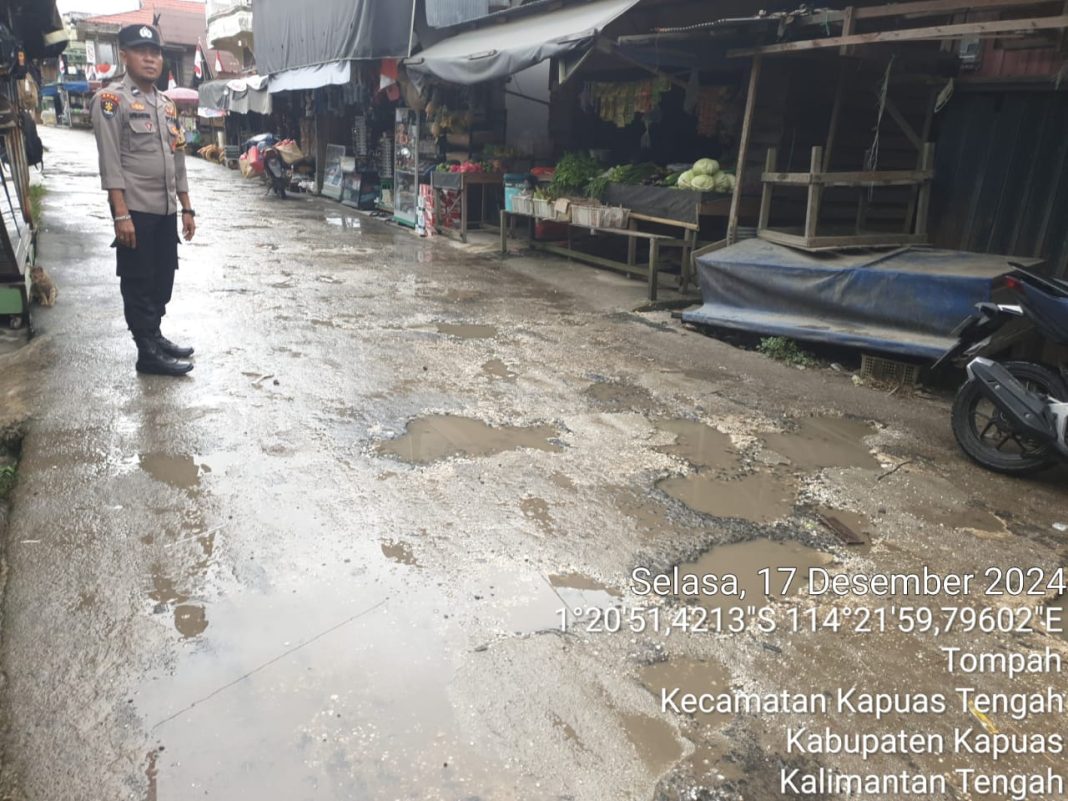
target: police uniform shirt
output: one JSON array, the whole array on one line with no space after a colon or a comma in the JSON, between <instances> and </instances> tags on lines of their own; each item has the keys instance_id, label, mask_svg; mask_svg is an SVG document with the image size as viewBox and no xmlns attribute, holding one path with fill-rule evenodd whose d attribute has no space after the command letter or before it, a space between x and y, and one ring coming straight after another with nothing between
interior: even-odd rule
<instances>
[{"instance_id":1,"label":"police uniform shirt","mask_svg":"<svg viewBox=\"0 0 1068 801\"><path fill-rule=\"evenodd\" d=\"M180 149L184 144L184 136L179 124L176 104L157 90L146 96L127 75L122 82L97 91L91 105L91 118L98 146L102 189L123 189L126 203L129 210L161 215L177 214L178 209L176 194L188 191L184 152Z\"/></svg>"}]
</instances>

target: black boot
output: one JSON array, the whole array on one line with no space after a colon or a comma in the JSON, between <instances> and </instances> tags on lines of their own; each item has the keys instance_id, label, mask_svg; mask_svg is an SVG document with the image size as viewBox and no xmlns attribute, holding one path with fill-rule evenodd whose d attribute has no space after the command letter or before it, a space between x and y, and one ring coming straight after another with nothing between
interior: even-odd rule
<instances>
[{"instance_id":1,"label":"black boot","mask_svg":"<svg viewBox=\"0 0 1068 801\"><path fill-rule=\"evenodd\" d=\"M163 336L158 327L154 333L154 337L161 350L166 354L177 359L183 359L191 357L195 350L191 347L178 345Z\"/></svg>"},{"instance_id":2,"label":"black boot","mask_svg":"<svg viewBox=\"0 0 1068 801\"><path fill-rule=\"evenodd\" d=\"M178 376L186 374L194 368L192 364L178 360L164 352L159 343L153 337L134 337L138 350L138 358L136 364L136 368L138 372L157 375Z\"/></svg>"}]
</instances>

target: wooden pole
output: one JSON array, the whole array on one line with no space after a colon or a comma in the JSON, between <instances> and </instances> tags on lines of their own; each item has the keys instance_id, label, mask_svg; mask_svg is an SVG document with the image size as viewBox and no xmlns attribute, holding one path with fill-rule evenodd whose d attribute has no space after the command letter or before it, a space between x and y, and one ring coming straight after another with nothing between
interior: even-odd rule
<instances>
[{"instance_id":1,"label":"wooden pole","mask_svg":"<svg viewBox=\"0 0 1068 801\"><path fill-rule=\"evenodd\" d=\"M764 230L768 228L770 219L770 206L772 201L773 183L763 183L762 195L758 221L758 231ZM777 169L777 148L772 147L768 149L766 156L765 173L774 173Z\"/></svg>"},{"instance_id":2,"label":"wooden pole","mask_svg":"<svg viewBox=\"0 0 1068 801\"><path fill-rule=\"evenodd\" d=\"M821 200L823 187L815 181L809 185L808 190L804 235L809 239L816 237L817 232ZM815 176L822 172L823 158L823 147L815 146L811 150L810 173Z\"/></svg>"},{"instance_id":3,"label":"wooden pole","mask_svg":"<svg viewBox=\"0 0 1068 801\"><path fill-rule=\"evenodd\" d=\"M916 211L915 231L916 235L926 235L928 231L928 220L930 204L931 186L931 181L927 180L921 185L918 192ZM924 143L921 159L921 170L931 170L934 166L934 143Z\"/></svg>"},{"instance_id":4,"label":"wooden pole","mask_svg":"<svg viewBox=\"0 0 1068 801\"><path fill-rule=\"evenodd\" d=\"M736 240L741 197L755 106L763 60L762 55L758 54L753 57L751 68L747 98L741 132L735 176L735 185L733 190L726 238L729 245L733 244Z\"/></svg>"},{"instance_id":5,"label":"wooden pole","mask_svg":"<svg viewBox=\"0 0 1068 801\"><path fill-rule=\"evenodd\" d=\"M1045 30L1060 30L1068 28L1068 15L1046 17L956 24L828 37L823 39L803 40L745 49L728 50L728 57L745 57L766 54L801 52L828 48L881 43L926 41L969 37L973 36L986 37L1001 35L1023 35Z\"/></svg>"}]
</instances>

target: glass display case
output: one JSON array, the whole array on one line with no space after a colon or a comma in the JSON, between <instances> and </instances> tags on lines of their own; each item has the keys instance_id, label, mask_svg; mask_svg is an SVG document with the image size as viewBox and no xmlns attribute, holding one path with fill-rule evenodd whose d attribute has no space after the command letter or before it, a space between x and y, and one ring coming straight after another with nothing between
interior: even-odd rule
<instances>
[{"instance_id":1,"label":"glass display case","mask_svg":"<svg viewBox=\"0 0 1068 801\"><path fill-rule=\"evenodd\" d=\"M414 227L417 221L418 205L419 151L418 153L419 133L418 113L410 109L401 108L396 110L395 123L393 193L394 221Z\"/></svg>"}]
</instances>

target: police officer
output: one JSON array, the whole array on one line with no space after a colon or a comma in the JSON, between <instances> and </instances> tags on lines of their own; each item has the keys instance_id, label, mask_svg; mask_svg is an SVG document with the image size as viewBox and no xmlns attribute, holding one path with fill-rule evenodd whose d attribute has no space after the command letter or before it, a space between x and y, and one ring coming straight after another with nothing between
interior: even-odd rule
<instances>
[{"instance_id":1,"label":"police officer","mask_svg":"<svg viewBox=\"0 0 1068 801\"><path fill-rule=\"evenodd\" d=\"M163 67L160 33L152 25L130 25L119 30L119 43L125 78L95 93L90 109L98 148L102 188L106 190L114 222L117 267L126 321L138 349L137 372L176 376L188 373L194 366L187 361L194 349L180 346L163 337L159 326L171 296L177 261L178 233L176 216L180 209L183 238L190 241L196 232L195 213L190 204L181 131L174 102L154 89Z\"/></svg>"}]
</instances>

